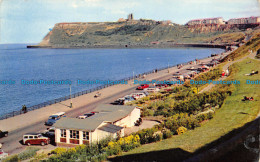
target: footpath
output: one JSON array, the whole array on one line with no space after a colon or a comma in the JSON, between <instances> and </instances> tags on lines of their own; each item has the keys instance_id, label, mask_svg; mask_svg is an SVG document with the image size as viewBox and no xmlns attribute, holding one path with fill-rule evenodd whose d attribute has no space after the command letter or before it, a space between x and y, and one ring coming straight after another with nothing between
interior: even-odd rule
<instances>
[{"instance_id":1,"label":"footpath","mask_svg":"<svg viewBox=\"0 0 260 162\"><path fill-rule=\"evenodd\" d=\"M229 62L224 65L222 70L225 71L232 65L235 63L240 62L246 59L246 58L250 58L254 59L255 55L256 57L256 52L254 53L252 53L241 58L237 60L233 61L231 61ZM212 84L210 84L199 92L199 93L203 93L208 91L214 87L216 85L214 84L210 83ZM217 81L221 81L226 79L228 76L225 75L224 77L218 79Z\"/></svg>"}]
</instances>

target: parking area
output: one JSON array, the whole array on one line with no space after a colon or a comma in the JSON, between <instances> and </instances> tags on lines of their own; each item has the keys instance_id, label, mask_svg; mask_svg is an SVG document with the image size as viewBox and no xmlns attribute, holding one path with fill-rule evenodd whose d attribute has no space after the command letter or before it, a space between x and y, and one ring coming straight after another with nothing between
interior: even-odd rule
<instances>
[{"instance_id":1,"label":"parking area","mask_svg":"<svg viewBox=\"0 0 260 162\"><path fill-rule=\"evenodd\" d=\"M138 126L135 126L127 128L124 129L125 133L125 137L126 136L130 134L138 131L143 129L150 128L151 128L155 125L159 124L159 122L155 121L147 120L143 120L142 124Z\"/></svg>"}]
</instances>

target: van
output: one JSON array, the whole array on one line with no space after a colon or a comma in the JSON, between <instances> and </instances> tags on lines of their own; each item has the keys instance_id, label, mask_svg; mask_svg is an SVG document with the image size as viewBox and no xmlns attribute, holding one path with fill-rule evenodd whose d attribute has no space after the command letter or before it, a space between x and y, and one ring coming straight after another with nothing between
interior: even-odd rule
<instances>
[{"instance_id":1,"label":"van","mask_svg":"<svg viewBox=\"0 0 260 162\"><path fill-rule=\"evenodd\" d=\"M58 112L60 113L53 114L50 116L49 117L47 121L46 120L45 125L51 126L58 120L62 117L66 117L65 114L65 112Z\"/></svg>"},{"instance_id":2,"label":"van","mask_svg":"<svg viewBox=\"0 0 260 162\"><path fill-rule=\"evenodd\" d=\"M23 143L24 145L28 145L29 146L33 144L40 145L45 146L43 145L48 145L50 143L50 139L47 137L43 137L42 134L38 133L28 133L24 135L23 138Z\"/></svg>"}]
</instances>

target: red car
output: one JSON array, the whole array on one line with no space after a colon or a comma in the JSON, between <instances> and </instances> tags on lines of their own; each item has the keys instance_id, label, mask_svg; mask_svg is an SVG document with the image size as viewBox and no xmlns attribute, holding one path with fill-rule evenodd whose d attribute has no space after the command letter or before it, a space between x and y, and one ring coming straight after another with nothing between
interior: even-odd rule
<instances>
[{"instance_id":1,"label":"red car","mask_svg":"<svg viewBox=\"0 0 260 162\"><path fill-rule=\"evenodd\" d=\"M50 138L46 137L43 137L41 134L37 133L28 133L24 135L23 138L23 144L27 145L29 146L33 144L40 145L48 145L50 142Z\"/></svg>"},{"instance_id":2,"label":"red car","mask_svg":"<svg viewBox=\"0 0 260 162\"><path fill-rule=\"evenodd\" d=\"M147 84L142 84L136 88L138 89L136 90L144 90L144 89L149 87L149 85Z\"/></svg>"}]
</instances>

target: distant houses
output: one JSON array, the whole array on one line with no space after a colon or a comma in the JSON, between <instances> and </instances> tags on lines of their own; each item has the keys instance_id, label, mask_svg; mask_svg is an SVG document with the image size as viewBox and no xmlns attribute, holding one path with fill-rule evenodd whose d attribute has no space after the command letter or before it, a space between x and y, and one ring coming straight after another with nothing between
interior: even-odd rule
<instances>
[{"instance_id":1,"label":"distant houses","mask_svg":"<svg viewBox=\"0 0 260 162\"><path fill-rule=\"evenodd\" d=\"M231 19L226 22L224 21L222 17L212 18L196 19L195 19L188 21L186 25L190 25L188 26L195 25L212 24L260 24L260 19L259 15L258 17L251 16L253 17L239 18L235 18Z\"/></svg>"},{"instance_id":2,"label":"distant houses","mask_svg":"<svg viewBox=\"0 0 260 162\"><path fill-rule=\"evenodd\" d=\"M115 137L120 137L124 136L124 128L134 126L136 121L140 119L140 109L134 106L105 105L101 105L94 109L95 115L92 116L85 119L71 118L66 117L61 119L54 124L55 129L55 141L58 146L74 146L80 144L88 144L95 143L99 141L108 137L117 138Z\"/></svg>"}]
</instances>

